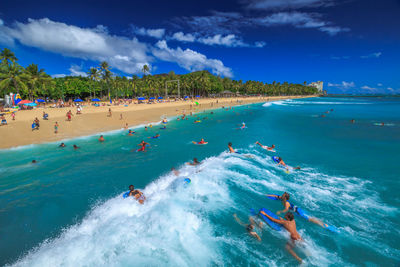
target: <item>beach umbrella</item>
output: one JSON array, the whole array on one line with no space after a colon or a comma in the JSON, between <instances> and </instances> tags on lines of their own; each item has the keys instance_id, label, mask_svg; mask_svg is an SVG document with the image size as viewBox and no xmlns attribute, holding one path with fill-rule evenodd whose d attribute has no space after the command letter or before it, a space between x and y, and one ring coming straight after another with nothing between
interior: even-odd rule
<instances>
[{"instance_id":1,"label":"beach umbrella","mask_svg":"<svg viewBox=\"0 0 400 267\"><path fill-rule=\"evenodd\" d=\"M143 97L138 97L138 100L145 100L147 98Z\"/></svg>"},{"instance_id":2,"label":"beach umbrella","mask_svg":"<svg viewBox=\"0 0 400 267\"><path fill-rule=\"evenodd\" d=\"M96 98L90 100L93 102L100 102L100 99Z\"/></svg>"},{"instance_id":3,"label":"beach umbrella","mask_svg":"<svg viewBox=\"0 0 400 267\"><path fill-rule=\"evenodd\" d=\"M151 97L148 99L152 100L156 98L155 97Z\"/></svg>"},{"instance_id":4,"label":"beach umbrella","mask_svg":"<svg viewBox=\"0 0 400 267\"><path fill-rule=\"evenodd\" d=\"M39 103L44 103L45 101L46 100L40 99L35 100Z\"/></svg>"},{"instance_id":5,"label":"beach umbrella","mask_svg":"<svg viewBox=\"0 0 400 267\"><path fill-rule=\"evenodd\" d=\"M158 99L163 99L163 97L158 97Z\"/></svg>"},{"instance_id":6,"label":"beach umbrella","mask_svg":"<svg viewBox=\"0 0 400 267\"><path fill-rule=\"evenodd\" d=\"M23 100L19 101L18 105L21 105L25 104L32 103L32 101L26 100Z\"/></svg>"},{"instance_id":7,"label":"beach umbrella","mask_svg":"<svg viewBox=\"0 0 400 267\"><path fill-rule=\"evenodd\" d=\"M184 98L189 98L189 96L185 96Z\"/></svg>"},{"instance_id":8,"label":"beach umbrella","mask_svg":"<svg viewBox=\"0 0 400 267\"><path fill-rule=\"evenodd\" d=\"M201 96L197 95L196 98L199 98Z\"/></svg>"},{"instance_id":9,"label":"beach umbrella","mask_svg":"<svg viewBox=\"0 0 400 267\"><path fill-rule=\"evenodd\" d=\"M34 103L30 102L32 103L28 103L22 104L26 106L32 106L30 107L37 106L37 105L38 104Z\"/></svg>"},{"instance_id":10,"label":"beach umbrella","mask_svg":"<svg viewBox=\"0 0 400 267\"><path fill-rule=\"evenodd\" d=\"M78 98L79 99L75 99L74 102L83 102L83 100Z\"/></svg>"}]
</instances>

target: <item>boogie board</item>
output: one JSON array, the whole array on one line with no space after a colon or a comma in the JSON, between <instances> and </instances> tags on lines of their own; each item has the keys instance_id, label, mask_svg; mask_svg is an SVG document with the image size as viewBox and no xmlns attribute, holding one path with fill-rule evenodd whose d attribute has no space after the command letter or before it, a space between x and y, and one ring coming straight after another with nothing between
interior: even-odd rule
<instances>
[{"instance_id":1,"label":"boogie board","mask_svg":"<svg viewBox=\"0 0 400 267\"><path fill-rule=\"evenodd\" d=\"M276 223L272 221L260 212L262 211L269 215L270 216L276 219L279 219L279 217L275 214L269 210L264 208L261 209L259 214L265 222L266 223L272 228L275 230L280 231L282 227L281 225Z\"/></svg>"},{"instance_id":2,"label":"boogie board","mask_svg":"<svg viewBox=\"0 0 400 267\"><path fill-rule=\"evenodd\" d=\"M291 211L297 215L307 220L309 220L309 216L310 217L305 211L298 207L295 207L295 210L293 210L293 204L292 204L289 202L291 206ZM325 228L333 232L338 233L339 233L339 229L338 229L334 226L333 225L329 225L325 224L326 225L322 228ZM276 197L272 196L267 196L267 198L274 200L281 200Z\"/></svg>"},{"instance_id":3,"label":"boogie board","mask_svg":"<svg viewBox=\"0 0 400 267\"><path fill-rule=\"evenodd\" d=\"M274 162L279 163L279 157L275 156L272 157L272 158Z\"/></svg>"},{"instance_id":4,"label":"boogie board","mask_svg":"<svg viewBox=\"0 0 400 267\"><path fill-rule=\"evenodd\" d=\"M130 191L128 191L122 195L124 197L122 198L127 198L129 195Z\"/></svg>"}]
</instances>

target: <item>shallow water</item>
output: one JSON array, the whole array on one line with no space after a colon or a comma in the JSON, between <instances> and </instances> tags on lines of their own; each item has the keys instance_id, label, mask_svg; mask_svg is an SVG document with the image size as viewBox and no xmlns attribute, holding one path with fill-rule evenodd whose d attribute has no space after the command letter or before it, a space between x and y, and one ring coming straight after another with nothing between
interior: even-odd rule
<instances>
[{"instance_id":1,"label":"shallow water","mask_svg":"<svg viewBox=\"0 0 400 267\"><path fill-rule=\"evenodd\" d=\"M105 134L106 142L99 144L96 136L67 140L67 148L58 148L58 142L0 151L0 264L14 264L20 266L63 266L98 265L125 266L139 265L152 266L169 265L173 266L248 265L291 265L297 262L284 250L288 234L284 231L277 232L266 226L262 233L262 243L252 239L233 218L234 213L246 223L251 209L267 208L273 211L281 209L280 202L267 199L264 194L289 192L294 203L318 218L339 228L338 235L295 216L299 232L305 241L303 247L295 249L308 265L396 265L400 259L399 174L398 165L400 146L400 98L313 98L252 105L198 114L202 122L194 125L194 116L187 121L171 121L163 131L158 124L147 131L140 127L134 137L128 136L124 130ZM122 199L121 194L126 191L130 183L142 189L148 199L144 206L131 199ZM272 155L280 155L290 166L301 166L301 170L287 173L272 161ZM180 178L190 177L192 182L186 187L169 171L172 166L180 170ZM152 144L146 153L131 152L142 139ZM258 140L262 143L276 145L276 153L265 152L253 143ZM228 140L243 154L225 153ZM195 157L204 163L194 168L183 164ZM210 143L203 146L193 145L191 141L203 138ZM147 139L157 133L161 134L160 139ZM248 128L242 130L237 129L243 121ZM80 146L79 150L73 151L72 144ZM30 163L35 158L38 164ZM386 126L378 125L383 121Z\"/></svg>"}]
</instances>

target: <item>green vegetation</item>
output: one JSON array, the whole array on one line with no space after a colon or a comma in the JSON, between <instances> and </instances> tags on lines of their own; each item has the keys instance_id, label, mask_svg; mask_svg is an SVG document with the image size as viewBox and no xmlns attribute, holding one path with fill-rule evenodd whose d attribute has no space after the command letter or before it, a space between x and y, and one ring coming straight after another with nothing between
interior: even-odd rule
<instances>
[{"instance_id":1,"label":"green vegetation","mask_svg":"<svg viewBox=\"0 0 400 267\"><path fill-rule=\"evenodd\" d=\"M150 75L148 66L144 65L142 69L143 75L142 79L135 75L129 78L118 76L111 72L108 62L101 62L98 68L90 68L86 77L69 76L60 78L53 78L47 74L35 64L31 64L25 68L19 65L13 52L5 47L0 54L0 96L14 91L20 93L22 98L28 98L32 100L38 97L49 97L53 99L71 97L90 98L94 97L107 98L120 98L144 96L165 96L166 81L173 80L179 80L180 88L180 95L196 95L207 96L228 91L234 93L238 92L243 95L252 95L259 94L271 96L278 95L309 95L317 93L317 89L303 84L275 83L269 84L257 81L246 81L245 83L227 78L218 77L206 71L199 71L177 76L172 70L169 74ZM178 95L178 83L168 83L168 95Z\"/></svg>"}]
</instances>

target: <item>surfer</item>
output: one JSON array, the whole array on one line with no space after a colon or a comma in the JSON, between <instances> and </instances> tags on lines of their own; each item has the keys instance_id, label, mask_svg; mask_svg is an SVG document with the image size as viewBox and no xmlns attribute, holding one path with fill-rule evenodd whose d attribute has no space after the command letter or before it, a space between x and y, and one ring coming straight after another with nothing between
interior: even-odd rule
<instances>
[{"instance_id":1,"label":"surfer","mask_svg":"<svg viewBox=\"0 0 400 267\"><path fill-rule=\"evenodd\" d=\"M138 143L138 146L142 146L138 149L137 150L138 152L142 151L143 153L145 151L146 145L150 145L151 144L144 142L143 139L139 145Z\"/></svg>"},{"instance_id":2,"label":"surfer","mask_svg":"<svg viewBox=\"0 0 400 267\"><path fill-rule=\"evenodd\" d=\"M208 142L204 142L206 141L202 138L201 139L199 142L192 141L193 144L203 145L204 144L208 144Z\"/></svg>"},{"instance_id":3,"label":"surfer","mask_svg":"<svg viewBox=\"0 0 400 267\"><path fill-rule=\"evenodd\" d=\"M272 146L270 147L263 145L257 141L256 140L256 144L257 144L262 148L269 151L273 151L275 147L275 145L274 144L270 145Z\"/></svg>"},{"instance_id":4,"label":"surfer","mask_svg":"<svg viewBox=\"0 0 400 267\"><path fill-rule=\"evenodd\" d=\"M278 220L270 216L263 211L261 209L260 213L261 213L265 216L272 221L281 225L290 233L291 240L287 242L286 247L286 248L291 255L301 263L303 261L302 260L293 250L296 241L302 241L301 237L297 231L293 213L289 212L286 213L283 220L280 216Z\"/></svg>"},{"instance_id":5,"label":"surfer","mask_svg":"<svg viewBox=\"0 0 400 267\"><path fill-rule=\"evenodd\" d=\"M261 222L260 221L258 225L250 215L249 219L249 223L247 224L243 223L237 216L236 214L233 214L233 216L237 222L241 225L245 227L248 233L259 241L261 241L261 237L259 236L262 235L262 229L263 223ZM256 232L256 229L260 230L260 235Z\"/></svg>"},{"instance_id":6,"label":"surfer","mask_svg":"<svg viewBox=\"0 0 400 267\"><path fill-rule=\"evenodd\" d=\"M232 144L230 141L228 144L229 153L235 153L237 152L233 149Z\"/></svg>"},{"instance_id":7,"label":"surfer","mask_svg":"<svg viewBox=\"0 0 400 267\"><path fill-rule=\"evenodd\" d=\"M193 162L188 162L187 165L195 166L200 164L200 163L197 159L196 157L195 159L194 157Z\"/></svg>"},{"instance_id":8,"label":"surfer","mask_svg":"<svg viewBox=\"0 0 400 267\"><path fill-rule=\"evenodd\" d=\"M160 134L156 134L155 136L149 137L147 138L158 139L160 136Z\"/></svg>"},{"instance_id":9,"label":"surfer","mask_svg":"<svg viewBox=\"0 0 400 267\"><path fill-rule=\"evenodd\" d=\"M332 231L336 231L333 226L330 226L324 223L318 219L310 216L306 214L303 210L292 204L288 201L290 198L290 194L286 192L285 192L281 195L283 196L275 195L267 195L267 197L270 197L275 198L281 200L282 203L284 207L284 209L276 212L277 216L278 214L287 212L291 210L300 216L309 221L318 225L319 225L324 228L327 228Z\"/></svg>"}]
</instances>

